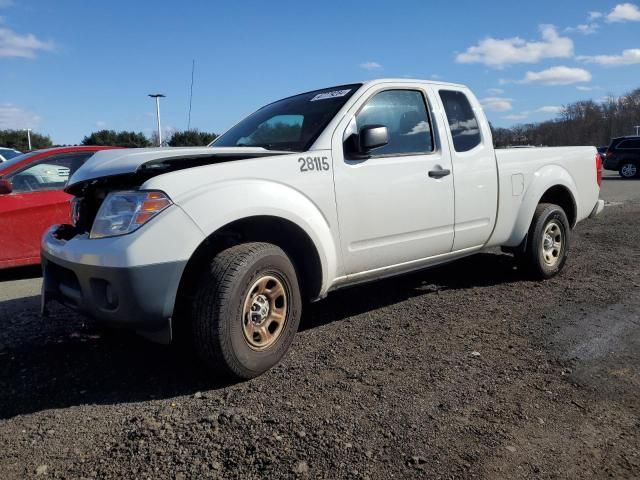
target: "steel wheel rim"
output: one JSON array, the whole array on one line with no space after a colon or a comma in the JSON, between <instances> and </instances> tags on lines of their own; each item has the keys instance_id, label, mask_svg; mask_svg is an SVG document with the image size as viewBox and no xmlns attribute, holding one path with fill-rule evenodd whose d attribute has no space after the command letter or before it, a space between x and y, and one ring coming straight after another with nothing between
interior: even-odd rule
<instances>
[{"instance_id":1,"label":"steel wheel rim","mask_svg":"<svg viewBox=\"0 0 640 480\"><path fill-rule=\"evenodd\" d=\"M551 267L555 266L559 262L563 248L563 231L561 226L558 221L553 220L547 224L544 231L542 241L542 254L545 264Z\"/></svg>"},{"instance_id":2,"label":"steel wheel rim","mask_svg":"<svg viewBox=\"0 0 640 480\"><path fill-rule=\"evenodd\" d=\"M623 176L628 177L632 177L636 175L637 173L637 167L633 164L625 164L622 168L622 172Z\"/></svg>"},{"instance_id":3,"label":"steel wheel rim","mask_svg":"<svg viewBox=\"0 0 640 480\"><path fill-rule=\"evenodd\" d=\"M275 275L271 274L262 276L256 280L248 291L243 305L242 324L245 339L249 347L258 351L267 349L275 343L282 332L286 321L288 304L286 290L283 281Z\"/></svg>"}]
</instances>

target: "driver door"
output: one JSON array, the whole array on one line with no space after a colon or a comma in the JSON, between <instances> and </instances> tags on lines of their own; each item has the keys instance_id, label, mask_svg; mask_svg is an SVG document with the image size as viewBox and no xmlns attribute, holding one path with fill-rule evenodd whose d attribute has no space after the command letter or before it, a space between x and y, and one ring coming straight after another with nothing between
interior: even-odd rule
<instances>
[{"instance_id":1,"label":"driver door","mask_svg":"<svg viewBox=\"0 0 640 480\"><path fill-rule=\"evenodd\" d=\"M430 90L418 88L413 84L408 84L406 88L395 86L391 89L382 85L372 87L356 102L336 131L332 141L335 190L339 221L342 251L346 275L360 274L376 277L398 270L409 269L433 257L451 252L454 238L454 194L450 152L439 141L438 129L431 114L431 106L437 104ZM386 126L388 131L388 143L369 152L362 158L352 154L349 147L366 126Z\"/></svg>"}]
</instances>

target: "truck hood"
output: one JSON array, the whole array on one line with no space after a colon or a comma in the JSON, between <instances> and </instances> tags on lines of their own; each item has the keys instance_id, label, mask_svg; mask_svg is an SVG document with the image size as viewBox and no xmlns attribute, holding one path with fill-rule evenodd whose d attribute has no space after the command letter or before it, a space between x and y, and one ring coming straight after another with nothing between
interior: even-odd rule
<instances>
[{"instance_id":1,"label":"truck hood","mask_svg":"<svg viewBox=\"0 0 640 480\"><path fill-rule=\"evenodd\" d=\"M261 147L166 147L164 148L144 148L109 150L99 151L87 160L85 164L76 171L69 180L66 189L70 189L75 185L99 178L138 173L145 171L152 176L174 170L228 161L287 154L293 152L267 150Z\"/></svg>"}]
</instances>

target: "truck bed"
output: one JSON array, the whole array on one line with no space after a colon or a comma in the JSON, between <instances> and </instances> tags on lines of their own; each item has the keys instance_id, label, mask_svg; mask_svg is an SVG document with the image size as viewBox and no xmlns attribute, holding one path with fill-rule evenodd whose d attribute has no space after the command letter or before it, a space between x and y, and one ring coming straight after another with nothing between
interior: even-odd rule
<instances>
[{"instance_id":1,"label":"truck bed","mask_svg":"<svg viewBox=\"0 0 640 480\"><path fill-rule=\"evenodd\" d=\"M556 184L569 190L575 202L575 214L574 223L588 217L598 200L599 192L594 164L597 151L595 147L548 147L495 149L500 188L498 216L495 229L489 242L490 246L498 245L517 246L521 240L514 234L523 227L520 223L529 221L540 198L548 188Z\"/></svg>"}]
</instances>

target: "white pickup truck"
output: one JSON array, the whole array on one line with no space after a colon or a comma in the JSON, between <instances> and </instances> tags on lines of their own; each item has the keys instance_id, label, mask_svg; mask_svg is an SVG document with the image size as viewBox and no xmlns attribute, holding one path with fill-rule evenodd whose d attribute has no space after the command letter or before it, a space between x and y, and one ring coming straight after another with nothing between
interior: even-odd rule
<instances>
[{"instance_id":1,"label":"white pickup truck","mask_svg":"<svg viewBox=\"0 0 640 480\"><path fill-rule=\"evenodd\" d=\"M289 97L260 108L206 147L109 150L96 153L71 178L65 190L76 197L72 202L74 225L52 226L41 242L44 276L42 305L54 299L102 322L131 328L156 341L170 342L177 331L187 331L201 359L222 373L244 378L254 377L276 364L287 351L298 328L304 300L319 300L335 289L448 262L498 245L511 252L530 275L543 280L560 272L566 260L572 229L582 220L603 210L599 196L601 162L594 147L543 148L494 150L489 124L477 99L466 86L439 82L389 79L338 86Z\"/></svg>"}]
</instances>

